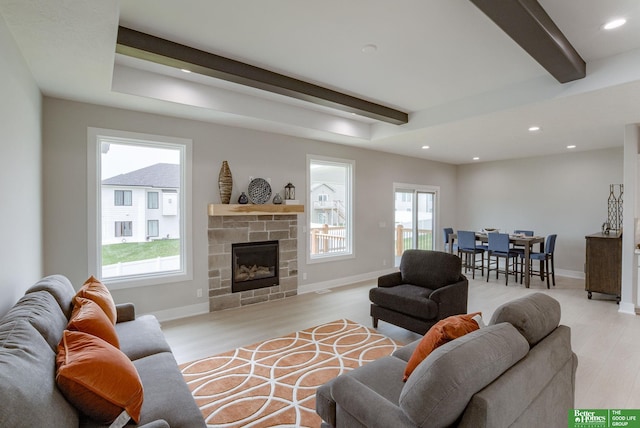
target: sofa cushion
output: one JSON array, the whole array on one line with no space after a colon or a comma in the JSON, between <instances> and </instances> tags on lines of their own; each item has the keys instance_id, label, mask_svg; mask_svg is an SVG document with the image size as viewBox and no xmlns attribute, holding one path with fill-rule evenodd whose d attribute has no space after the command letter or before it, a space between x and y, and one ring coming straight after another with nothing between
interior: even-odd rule
<instances>
[{"instance_id":1,"label":"sofa cushion","mask_svg":"<svg viewBox=\"0 0 640 428\"><path fill-rule=\"evenodd\" d=\"M67 399L84 413L99 422L112 423L125 409L134 421L138 422L143 401L143 387L139 376L133 364L121 351L99 338L86 333L66 330L60 343L56 363L57 370L56 377L57 384Z\"/></svg>"},{"instance_id":2,"label":"sofa cushion","mask_svg":"<svg viewBox=\"0 0 640 428\"><path fill-rule=\"evenodd\" d=\"M80 297L75 297L75 304L67 329L71 331L80 331L100 338L119 349L119 340L114 326L99 305L91 300Z\"/></svg>"},{"instance_id":3,"label":"sofa cushion","mask_svg":"<svg viewBox=\"0 0 640 428\"><path fill-rule=\"evenodd\" d=\"M536 293L505 303L496 309L491 319L490 324L495 324L507 322L513 325L527 340L532 347L545 337L559 325L561 314L561 310L559 302L547 295L542 293Z\"/></svg>"},{"instance_id":4,"label":"sofa cushion","mask_svg":"<svg viewBox=\"0 0 640 428\"><path fill-rule=\"evenodd\" d=\"M45 290L25 294L10 310L3 319L3 322L22 319L28 322L39 332L49 345L54 353L67 323L67 319L54 296Z\"/></svg>"},{"instance_id":5,"label":"sofa cushion","mask_svg":"<svg viewBox=\"0 0 640 428\"><path fill-rule=\"evenodd\" d=\"M451 316L439 321L433 326L428 331L415 349L405 368L403 381L406 381L418 365L430 354L437 348L450 341L476 330L480 328L479 323L473 319L482 313L477 312L476 313Z\"/></svg>"},{"instance_id":6,"label":"sofa cushion","mask_svg":"<svg viewBox=\"0 0 640 428\"><path fill-rule=\"evenodd\" d=\"M529 350L529 345L522 335L511 324L503 323L477 330L458 339L449 342L433 351L416 369L405 383L399 399L400 407L418 427L445 427L451 425L460 417L472 396L494 380L514 364L525 356Z\"/></svg>"},{"instance_id":7,"label":"sofa cushion","mask_svg":"<svg viewBox=\"0 0 640 428\"><path fill-rule=\"evenodd\" d=\"M171 349L167 342L161 330L160 325L154 315L143 315L132 321L117 323L115 327L119 338L120 346L120 350L133 361L150 355L162 352L171 352Z\"/></svg>"},{"instance_id":8,"label":"sofa cushion","mask_svg":"<svg viewBox=\"0 0 640 428\"><path fill-rule=\"evenodd\" d=\"M402 255L400 266L400 270L403 282L434 290L459 281L461 273L461 259L455 255L443 252L423 250L405 250Z\"/></svg>"},{"instance_id":9,"label":"sofa cushion","mask_svg":"<svg viewBox=\"0 0 640 428\"><path fill-rule=\"evenodd\" d=\"M569 327L560 325L529 351L527 355L493 382L474 395L465 409L460 426L477 427L480 419L485 427L537 427L568 426L562 424L567 414L567 409L575 408L575 399L574 385L576 365L571 347L571 333ZM537 424L527 418L537 418Z\"/></svg>"},{"instance_id":10,"label":"sofa cushion","mask_svg":"<svg viewBox=\"0 0 640 428\"><path fill-rule=\"evenodd\" d=\"M76 297L83 297L94 301L101 307L111 322L115 325L117 318L117 313L114 301L107 287L97 279L95 277L91 276L82 286L76 295Z\"/></svg>"},{"instance_id":11,"label":"sofa cushion","mask_svg":"<svg viewBox=\"0 0 640 428\"><path fill-rule=\"evenodd\" d=\"M41 279L27 290L25 294L41 291L45 291L52 295L58 303L64 314L67 319L70 317L73 305L73 298L75 294L75 290L69 280L65 276L59 275L52 275Z\"/></svg>"},{"instance_id":12,"label":"sofa cushion","mask_svg":"<svg viewBox=\"0 0 640 428\"><path fill-rule=\"evenodd\" d=\"M0 426L15 428L49 427L53 426L66 427L74 427L78 425L78 412L64 397L56 386L55 379L55 353L39 332L25 320L16 319L0 324L0 396L2 400L0 407Z\"/></svg>"},{"instance_id":13,"label":"sofa cushion","mask_svg":"<svg viewBox=\"0 0 640 428\"><path fill-rule=\"evenodd\" d=\"M165 419L171 428L205 428L205 423L202 414L195 401L183 377L171 352L161 352L142 358L138 359L133 362L145 387L145 398L142 408L140 424L145 424L158 419Z\"/></svg>"},{"instance_id":14,"label":"sofa cushion","mask_svg":"<svg viewBox=\"0 0 640 428\"><path fill-rule=\"evenodd\" d=\"M392 287L378 287L370 289L369 296L372 303L379 306L390 309L394 311L421 319L432 319L436 317L438 313L438 306L436 302L428 298L432 290L422 287L410 284L404 284Z\"/></svg>"}]
</instances>

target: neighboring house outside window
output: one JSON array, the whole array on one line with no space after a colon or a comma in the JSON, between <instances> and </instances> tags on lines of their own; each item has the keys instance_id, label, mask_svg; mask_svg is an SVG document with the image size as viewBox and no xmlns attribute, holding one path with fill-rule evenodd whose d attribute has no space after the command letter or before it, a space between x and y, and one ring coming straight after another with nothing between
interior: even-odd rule
<instances>
[{"instance_id":1,"label":"neighboring house outside window","mask_svg":"<svg viewBox=\"0 0 640 428\"><path fill-rule=\"evenodd\" d=\"M102 180L102 212L103 222L113 220L119 221L127 217L132 219L133 230L131 242L145 242L152 236L167 239L180 239L179 193L180 183L180 165L164 163L160 163ZM119 236L111 235L103 227L102 241L103 245L123 242ZM121 205L117 196L114 204L110 204L108 195L112 192L111 187L117 187L114 194L123 196L125 202L129 200L128 204ZM153 235L147 233L149 220L158 221L157 234ZM122 189L129 186L130 190Z\"/></svg>"}]
</instances>

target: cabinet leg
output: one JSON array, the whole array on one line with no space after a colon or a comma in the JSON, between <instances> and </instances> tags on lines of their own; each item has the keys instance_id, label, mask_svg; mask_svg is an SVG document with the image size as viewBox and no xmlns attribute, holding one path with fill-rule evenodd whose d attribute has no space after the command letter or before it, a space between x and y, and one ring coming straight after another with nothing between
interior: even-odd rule
<instances>
[{"instance_id":1,"label":"cabinet leg","mask_svg":"<svg viewBox=\"0 0 640 428\"><path fill-rule=\"evenodd\" d=\"M589 291L588 294L588 299L591 300L592 298L592 292Z\"/></svg>"}]
</instances>

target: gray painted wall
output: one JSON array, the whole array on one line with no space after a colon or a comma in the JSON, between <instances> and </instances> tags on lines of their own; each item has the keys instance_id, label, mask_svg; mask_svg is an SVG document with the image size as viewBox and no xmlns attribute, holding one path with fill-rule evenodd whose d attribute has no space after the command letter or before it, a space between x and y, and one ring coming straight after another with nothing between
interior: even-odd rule
<instances>
[{"instance_id":1,"label":"gray painted wall","mask_svg":"<svg viewBox=\"0 0 640 428\"><path fill-rule=\"evenodd\" d=\"M585 235L600 231L601 225L607 218L607 199L609 195L609 184L619 184L623 182L623 147L611 149L583 152L570 152L559 155L466 165L458 167L457 209L457 227L461 229L479 230L485 227L496 227L509 232L518 229L529 229L540 235L558 234L555 259L556 269L570 275L583 276L585 256Z\"/></svg>"},{"instance_id":2,"label":"gray painted wall","mask_svg":"<svg viewBox=\"0 0 640 428\"><path fill-rule=\"evenodd\" d=\"M306 234L303 228L299 231L299 285L322 283L345 277L367 275L391 268L393 261L393 182L400 182L441 187L440 212L444 222L449 223L455 214L456 166L415 159L335 144L201 122L67 101L45 97L43 115L44 202L46 206L44 224L44 267L46 273L62 273L69 277L77 288L88 276L87 244L87 126L193 139L193 196L194 274L191 282L113 291L115 301L133 301L140 312L154 312L200 304L208 300L196 297L197 288L207 289L207 204L220 202L217 186L218 173L223 159L229 162L234 181L232 201L236 201L242 190L246 190L250 176L270 178L274 191L280 191L290 180L296 187L296 198L305 204L306 156L310 154L355 160L355 258L333 262L306 264ZM306 225L306 217L300 217L299 222Z\"/></svg>"},{"instance_id":3,"label":"gray painted wall","mask_svg":"<svg viewBox=\"0 0 640 428\"><path fill-rule=\"evenodd\" d=\"M0 50L2 58L0 66L0 115L2 122L0 129L0 192L3 196L0 208L0 235L2 242L0 249L0 314L4 314L10 307L42 274L42 252L41 197L42 193L41 176L41 94L3 20L0 17Z\"/></svg>"}]
</instances>

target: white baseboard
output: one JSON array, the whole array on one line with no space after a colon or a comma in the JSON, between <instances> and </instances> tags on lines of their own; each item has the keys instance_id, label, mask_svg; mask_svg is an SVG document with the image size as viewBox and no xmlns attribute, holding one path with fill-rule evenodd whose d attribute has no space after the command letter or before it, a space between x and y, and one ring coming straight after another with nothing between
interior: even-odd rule
<instances>
[{"instance_id":1,"label":"white baseboard","mask_svg":"<svg viewBox=\"0 0 640 428\"><path fill-rule=\"evenodd\" d=\"M396 272L398 268L390 268L388 269L361 274L320 282L301 285L298 288L298 294L302 294L320 291L364 281L374 280L383 275ZM196 304L152 312L160 322L167 321L209 313L209 302L205 302ZM580 279L584 279L584 272L556 269L556 275L561 276ZM635 307L633 304L621 302L619 311L625 313L635 314Z\"/></svg>"},{"instance_id":2,"label":"white baseboard","mask_svg":"<svg viewBox=\"0 0 640 428\"><path fill-rule=\"evenodd\" d=\"M556 275L566 277L578 279L585 279L585 273L581 271L576 271L560 269L556 269L555 272Z\"/></svg>"},{"instance_id":3,"label":"white baseboard","mask_svg":"<svg viewBox=\"0 0 640 428\"><path fill-rule=\"evenodd\" d=\"M302 294L319 291L364 281L376 279L380 276L397 271L394 267L389 269L362 274L326 281L301 285L298 288L298 294Z\"/></svg>"},{"instance_id":4,"label":"white baseboard","mask_svg":"<svg viewBox=\"0 0 640 428\"><path fill-rule=\"evenodd\" d=\"M173 308L165 310L155 311L151 313L161 322L168 321L177 319L189 317L197 315L209 313L209 302L205 302L192 305Z\"/></svg>"}]
</instances>

